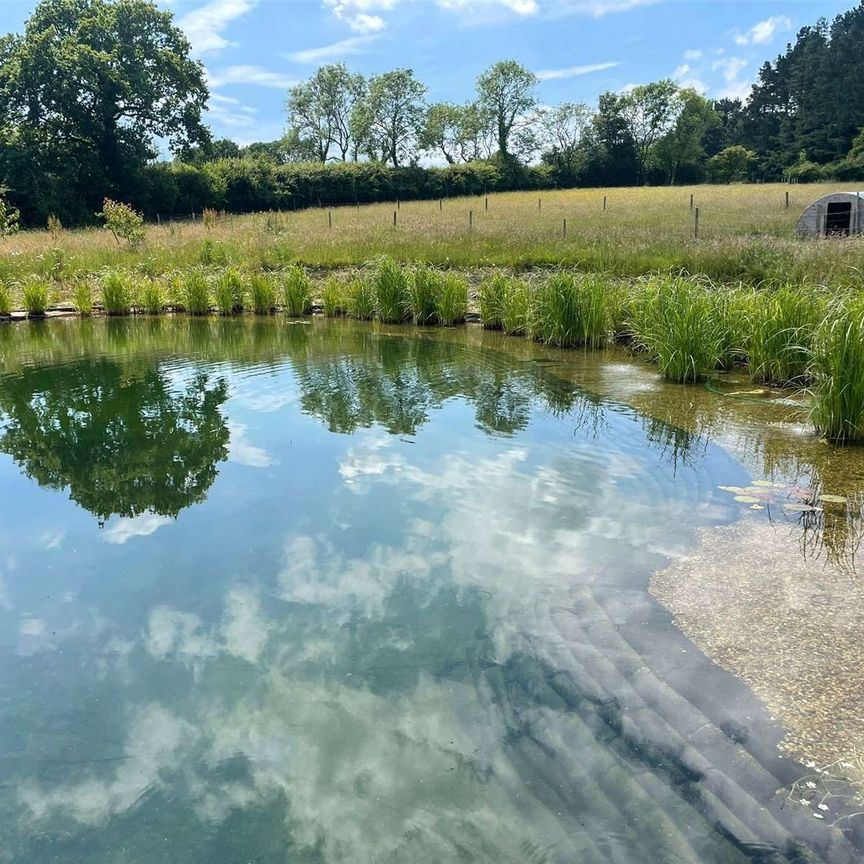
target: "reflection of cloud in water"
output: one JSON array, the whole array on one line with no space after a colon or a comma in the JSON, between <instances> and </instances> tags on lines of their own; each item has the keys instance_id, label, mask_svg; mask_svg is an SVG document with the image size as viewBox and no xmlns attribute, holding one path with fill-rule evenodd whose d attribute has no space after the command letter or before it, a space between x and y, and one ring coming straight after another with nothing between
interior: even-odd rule
<instances>
[{"instance_id":1,"label":"reflection of cloud in water","mask_svg":"<svg viewBox=\"0 0 864 864\"><path fill-rule=\"evenodd\" d=\"M150 536L161 527L174 521L171 517L159 515L152 513L147 513L134 517L123 517L112 519L107 528L103 531L102 536L105 542L113 544L123 544L136 537Z\"/></svg>"},{"instance_id":2,"label":"reflection of cloud in water","mask_svg":"<svg viewBox=\"0 0 864 864\"><path fill-rule=\"evenodd\" d=\"M268 454L267 450L251 443L248 437L248 427L243 424L229 424L230 437L228 461L249 467L258 468L266 468L275 464L275 460Z\"/></svg>"}]
</instances>

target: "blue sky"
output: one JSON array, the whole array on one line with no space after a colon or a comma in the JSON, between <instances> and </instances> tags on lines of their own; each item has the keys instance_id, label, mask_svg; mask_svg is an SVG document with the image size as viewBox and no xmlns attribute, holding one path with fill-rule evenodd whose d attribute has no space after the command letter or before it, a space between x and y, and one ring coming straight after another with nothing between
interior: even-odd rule
<instances>
[{"instance_id":1,"label":"blue sky","mask_svg":"<svg viewBox=\"0 0 864 864\"><path fill-rule=\"evenodd\" d=\"M713 97L746 95L762 61L776 56L800 27L851 8L855 2L763 2L759 0L520 0L160 0L160 5L172 9L206 67L212 92L209 122L217 136L228 136L242 143L279 138L283 130L286 88L310 75L322 63L343 60L355 71L371 74L406 65L429 87L429 100L467 101L477 75L495 60L513 57L541 76L540 97L546 105L567 99L593 103L600 92L671 76ZM34 3L0 0L0 30L19 32Z\"/></svg>"}]
</instances>

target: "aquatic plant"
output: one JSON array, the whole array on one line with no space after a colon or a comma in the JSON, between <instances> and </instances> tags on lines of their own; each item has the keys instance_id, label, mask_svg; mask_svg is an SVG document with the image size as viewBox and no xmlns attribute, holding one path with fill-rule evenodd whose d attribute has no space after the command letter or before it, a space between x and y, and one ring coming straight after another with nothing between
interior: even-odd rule
<instances>
[{"instance_id":1,"label":"aquatic plant","mask_svg":"<svg viewBox=\"0 0 864 864\"><path fill-rule=\"evenodd\" d=\"M264 273L252 273L249 280L249 294L252 311L257 314L270 314L276 306L276 292L271 275Z\"/></svg>"},{"instance_id":2,"label":"aquatic plant","mask_svg":"<svg viewBox=\"0 0 864 864\"><path fill-rule=\"evenodd\" d=\"M482 281L479 287L477 296L481 320L484 328L492 330L499 330L503 328L503 316L504 298L508 289L511 278L502 273L497 273Z\"/></svg>"},{"instance_id":3,"label":"aquatic plant","mask_svg":"<svg viewBox=\"0 0 864 864\"><path fill-rule=\"evenodd\" d=\"M651 359L658 364L664 377L683 383L699 381L719 366L724 356L726 331L724 322L718 319L716 300L712 299L709 288L695 280L682 277L656 277L645 283L643 288L631 299L630 308L631 319L630 325L634 347L646 352Z\"/></svg>"},{"instance_id":4,"label":"aquatic plant","mask_svg":"<svg viewBox=\"0 0 864 864\"><path fill-rule=\"evenodd\" d=\"M345 285L343 281L334 277L325 280L322 293L322 297L323 309L325 316L333 317L345 314L346 310L345 293Z\"/></svg>"},{"instance_id":5,"label":"aquatic plant","mask_svg":"<svg viewBox=\"0 0 864 864\"><path fill-rule=\"evenodd\" d=\"M350 281L346 287L345 300L347 313L351 317L363 320L370 320L374 317L376 309L376 299L374 286L370 280L357 276Z\"/></svg>"},{"instance_id":6,"label":"aquatic plant","mask_svg":"<svg viewBox=\"0 0 864 864\"><path fill-rule=\"evenodd\" d=\"M372 283L374 288L376 307L380 318L383 322L390 323L402 322L408 317L410 309L409 286L409 280L406 271L390 257L382 256L373 264Z\"/></svg>"},{"instance_id":7,"label":"aquatic plant","mask_svg":"<svg viewBox=\"0 0 864 864\"><path fill-rule=\"evenodd\" d=\"M51 288L49 280L36 274L32 274L24 279L21 285L21 290L24 307L29 316L38 317L45 314L50 300Z\"/></svg>"},{"instance_id":8,"label":"aquatic plant","mask_svg":"<svg viewBox=\"0 0 864 864\"><path fill-rule=\"evenodd\" d=\"M0 281L0 317L6 317L10 315L12 310L12 294L9 285L4 281Z\"/></svg>"},{"instance_id":9,"label":"aquatic plant","mask_svg":"<svg viewBox=\"0 0 864 864\"><path fill-rule=\"evenodd\" d=\"M410 315L417 325L426 325L434 323L437 318L436 308L442 285L442 272L426 265L417 265L411 272L408 286Z\"/></svg>"},{"instance_id":10,"label":"aquatic plant","mask_svg":"<svg viewBox=\"0 0 864 864\"><path fill-rule=\"evenodd\" d=\"M180 290L182 307L191 315L203 315L209 312L210 305L209 286L206 274L200 270L195 269L187 272L181 277Z\"/></svg>"},{"instance_id":11,"label":"aquatic plant","mask_svg":"<svg viewBox=\"0 0 864 864\"><path fill-rule=\"evenodd\" d=\"M503 292L501 306L501 314L502 328L506 334L516 336L523 336L528 334L530 324L531 302L531 288L525 280L509 276L503 284Z\"/></svg>"},{"instance_id":12,"label":"aquatic plant","mask_svg":"<svg viewBox=\"0 0 864 864\"><path fill-rule=\"evenodd\" d=\"M456 273L442 273L440 289L436 298L436 318L443 326L452 326L464 322L468 307L468 281Z\"/></svg>"},{"instance_id":13,"label":"aquatic plant","mask_svg":"<svg viewBox=\"0 0 864 864\"><path fill-rule=\"evenodd\" d=\"M540 341L560 347L601 346L607 341L610 328L610 317L606 299L607 287L604 278L594 275L586 276L558 273L549 277L533 294L531 312L531 329L533 337Z\"/></svg>"},{"instance_id":14,"label":"aquatic plant","mask_svg":"<svg viewBox=\"0 0 864 864\"><path fill-rule=\"evenodd\" d=\"M282 278L282 306L285 313L292 316L299 316L311 314L313 303L312 283L304 268L297 266L293 266L286 271Z\"/></svg>"},{"instance_id":15,"label":"aquatic plant","mask_svg":"<svg viewBox=\"0 0 864 864\"><path fill-rule=\"evenodd\" d=\"M821 293L812 289L804 290L799 287L785 286L773 291L749 292L750 301L745 320L747 356L751 375L754 379L771 384L804 384L808 378L814 339L820 323L826 315L826 303Z\"/></svg>"},{"instance_id":16,"label":"aquatic plant","mask_svg":"<svg viewBox=\"0 0 864 864\"><path fill-rule=\"evenodd\" d=\"M223 315L230 315L243 310L245 297L245 284L243 275L237 268L229 267L218 273L214 281L214 298L218 312Z\"/></svg>"},{"instance_id":17,"label":"aquatic plant","mask_svg":"<svg viewBox=\"0 0 864 864\"><path fill-rule=\"evenodd\" d=\"M857 297L848 299L842 298L834 301L816 333L810 372L813 379L811 419L819 433L832 440L842 443L864 441L864 299Z\"/></svg>"},{"instance_id":18,"label":"aquatic plant","mask_svg":"<svg viewBox=\"0 0 864 864\"><path fill-rule=\"evenodd\" d=\"M72 299L73 305L78 314L85 316L91 315L93 307L92 285L88 279L80 278L75 280L72 291Z\"/></svg>"},{"instance_id":19,"label":"aquatic plant","mask_svg":"<svg viewBox=\"0 0 864 864\"><path fill-rule=\"evenodd\" d=\"M102 275L101 282L102 304L107 315L126 315L131 312L132 304L132 292L131 277L126 271L116 270L109 270Z\"/></svg>"},{"instance_id":20,"label":"aquatic plant","mask_svg":"<svg viewBox=\"0 0 864 864\"><path fill-rule=\"evenodd\" d=\"M155 278L148 278L142 281L140 292L140 300L141 306L145 312L151 315L161 314L165 301L165 293L162 280Z\"/></svg>"}]
</instances>

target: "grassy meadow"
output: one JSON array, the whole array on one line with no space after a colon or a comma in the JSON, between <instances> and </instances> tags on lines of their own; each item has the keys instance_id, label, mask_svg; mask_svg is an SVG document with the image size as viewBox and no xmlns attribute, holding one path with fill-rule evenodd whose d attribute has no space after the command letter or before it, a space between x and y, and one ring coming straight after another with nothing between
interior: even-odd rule
<instances>
[{"instance_id":1,"label":"grassy meadow","mask_svg":"<svg viewBox=\"0 0 864 864\"><path fill-rule=\"evenodd\" d=\"M793 230L803 207L834 187L768 184L499 194L487 197L235 216L210 213L195 221L147 226L143 244L129 248L104 229L31 231L3 239L0 263L0 316L21 309L36 317L60 302L86 316L97 310L112 315L185 311L192 315L237 313L307 315L315 311L389 323L454 326L476 313L485 327L562 348L601 348L614 341L657 365L666 379L692 384L739 366L764 385L811 389L813 427L827 438L842 442L864 440L864 307L859 294L864 281L864 238L799 240ZM696 207L699 211L699 237L695 235Z\"/></svg>"}]
</instances>

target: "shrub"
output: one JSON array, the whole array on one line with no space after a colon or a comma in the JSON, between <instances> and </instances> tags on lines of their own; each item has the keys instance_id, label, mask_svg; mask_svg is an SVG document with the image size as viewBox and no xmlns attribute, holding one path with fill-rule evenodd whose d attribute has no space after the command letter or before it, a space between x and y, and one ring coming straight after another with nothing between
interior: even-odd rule
<instances>
[{"instance_id":1,"label":"shrub","mask_svg":"<svg viewBox=\"0 0 864 864\"><path fill-rule=\"evenodd\" d=\"M325 315L331 317L342 315L346 313L345 290L345 286L343 282L335 278L330 278L325 283L323 289L323 307Z\"/></svg>"},{"instance_id":2,"label":"shrub","mask_svg":"<svg viewBox=\"0 0 864 864\"><path fill-rule=\"evenodd\" d=\"M93 304L92 291L92 287L89 280L81 278L75 281L72 294L73 304L77 312L83 316L89 316L92 312Z\"/></svg>"},{"instance_id":3,"label":"shrub","mask_svg":"<svg viewBox=\"0 0 864 864\"><path fill-rule=\"evenodd\" d=\"M464 322L468 306L468 283L464 278L452 273L447 273L442 275L440 291L436 300L436 317L443 326L450 326Z\"/></svg>"},{"instance_id":4,"label":"shrub","mask_svg":"<svg viewBox=\"0 0 864 864\"><path fill-rule=\"evenodd\" d=\"M264 273L253 273L249 280L249 293L252 310L256 314L270 314L276 306L276 292L271 275Z\"/></svg>"},{"instance_id":5,"label":"shrub","mask_svg":"<svg viewBox=\"0 0 864 864\"><path fill-rule=\"evenodd\" d=\"M814 381L811 417L817 431L828 438L841 443L864 441L864 299L854 299L835 301L816 333L811 373Z\"/></svg>"},{"instance_id":6,"label":"shrub","mask_svg":"<svg viewBox=\"0 0 864 864\"><path fill-rule=\"evenodd\" d=\"M17 208L8 203L3 195L0 193L0 236L9 236L18 232L19 226L20 213Z\"/></svg>"},{"instance_id":7,"label":"shrub","mask_svg":"<svg viewBox=\"0 0 864 864\"><path fill-rule=\"evenodd\" d=\"M399 264L389 257L384 256L377 261L374 266L372 280L374 288L377 311L382 321L392 323L405 321L408 316L410 308L409 291L407 274Z\"/></svg>"},{"instance_id":8,"label":"shrub","mask_svg":"<svg viewBox=\"0 0 864 864\"><path fill-rule=\"evenodd\" d=\"M724 354L724 324L716 316L716 306L705 286L684 277L658 277L645 284L645 288L633 298L631 309L631 327L634 345L643 350L657 363L666 378L684 383L699 381L719 366Z\"/></svg>"},{"instance_id":9,"label":"shrub","mask_svg":"<svg viewBox=\"0 0 864 864\"><path fill-rule=\"evenodd\" d=\"M214 283L214 290L216 305L220 314L229 315L242 311L244 305L245 285L242 273L235 268L227 268L218 274Z\"/></svg>"},{"instance_id":10,"label":"shrub","mask_svg":"<svg viewBox=\"0 0 864 864\"><path fill-rule=\"evenodd\" d=\"M183 275L180 287L183 308L192 315L202 315L207 313L210 307L209 288L207 277L204 272L197 270L191 270Z\"/></svg>"},{"instance_id":11,"label":"shrub","mask_svg":"<svg viewBox=\"0 0 864 864\"><path fill-rule=\"evenodd\" d=\"M144 223L143 216L127 204L105 197L102 210L98 215L105 221L105 226L112 234L118 243L123 239L133 248L140 246L144 240Z\"/></svg>"},{"instance_id":12,"label":"shrub","mask_svg":"<svg viewBox=\"0 0 864 864\"><path fill-rule=\"evenodd\" d=\"M22 283L22 296L24 307L29 315L36 317L44 315L48 307L51 291L49 282L45 277L33 274L25 278Z\"/></svg>"},{"instance_id":13,"label":"shrub","mask_svg":"<svg viewBox=\"0 0 864 864\"><path fill-rule=\"evenodd\" d=\"M0 281L0 317L8 317L12 311L12 293L9 286L6 282Z\"/></svg>"},{"instance_id":14,"label":"shrub","mask_svg":"<svg viewBox=\"0 0 864 864\"><path fill-rule=\"evenodd\" d=\"M293 266L287 270L282 279L282 301L283 309L288 315L299 316L311 314L313 303L313 292L311 280L304 269L299 266Z\"/></svg>"},{"instance_id":15,"label":"shrub","mask_svg":"<svg viewBox=\"0 0 864 864\"><path fill-rule=\"evenodd\" d=\"M376 309L376 300L374 286L370 280L358 276L351 280L347 287L346 294L346 309L349 316L362 320L370 320L374 317Z\"/></svg>"},{"instance_id":16,"label":"shrub","mask_svg":"<svg viewBox=\"0 0 864 864\"><path fill-rule=\"evenodd\" d=\"M105 311L108 315L125 315L130 313L132 306L132 290L131 279L128 273L118 270L105 272L101 280L102 294L102 300Z\"/></svg>"},{"instance_id":17,"label":"shrub","mask_svg":"<svg viewBox=\"0 0 864 864\"><path fill-rule=\"evenodd\" d=\"M436 269L423 265L414 268L409 278L408 291L408 301L410 314L416 324L421 325L434 323L437 319L436 314L437 299L440 294L442 286L442 273Z\"/></svg>"}]
</instances>

